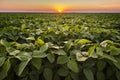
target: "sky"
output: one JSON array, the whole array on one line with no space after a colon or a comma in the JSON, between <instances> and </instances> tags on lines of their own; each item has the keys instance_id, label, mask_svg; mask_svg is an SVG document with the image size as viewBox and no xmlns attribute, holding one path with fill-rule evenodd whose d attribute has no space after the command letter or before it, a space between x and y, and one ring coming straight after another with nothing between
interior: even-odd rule
<instances>
[{"instance_id":1,"label":"sky","mask_svg":"<svg viewBox=\"0 0 120 80\"><path fill-rule=\"evenodd\" d=\"M26 11L24 12L28 11L28 12L30 11L35 12L39 11L40 12L57 12L59 9L63 11L64 12L120 12L120 0L0 0L0 12L12 12L16 11L14 12Z\"/></svg>"}]
</instances>

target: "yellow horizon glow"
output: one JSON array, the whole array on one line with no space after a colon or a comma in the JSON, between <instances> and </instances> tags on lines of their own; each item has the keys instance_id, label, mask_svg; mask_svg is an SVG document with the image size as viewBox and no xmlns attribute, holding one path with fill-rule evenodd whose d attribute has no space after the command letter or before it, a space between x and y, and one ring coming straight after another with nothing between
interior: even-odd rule
<instances>
[{"instance_id":1,"label":"yellow horizon glow","mask_svg":"<svg viewBox=\"0 0 120 80\"><path fill-rule=\"evenodd\" d=\"M61 13L62 11L63 10L59 9L58 12Z\"/></svg>"}]
</instances>

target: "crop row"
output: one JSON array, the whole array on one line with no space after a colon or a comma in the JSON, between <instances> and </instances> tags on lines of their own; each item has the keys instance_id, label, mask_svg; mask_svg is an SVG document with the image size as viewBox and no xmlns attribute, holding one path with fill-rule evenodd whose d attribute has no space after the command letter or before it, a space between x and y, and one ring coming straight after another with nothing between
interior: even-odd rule
<instances>
[{"instance_id":1,"label":"crop row","mask_svg":"<svg viewBox=\"0 0 120 80\"><path fill-rule=\"evenodd\" d=\"M0 23L0 80L56 80L119 80L120 78L120 32L119 28L120 22L120 15L118 14L1 14L0 17L1 22Z\"/></svg>"}]
</instances>

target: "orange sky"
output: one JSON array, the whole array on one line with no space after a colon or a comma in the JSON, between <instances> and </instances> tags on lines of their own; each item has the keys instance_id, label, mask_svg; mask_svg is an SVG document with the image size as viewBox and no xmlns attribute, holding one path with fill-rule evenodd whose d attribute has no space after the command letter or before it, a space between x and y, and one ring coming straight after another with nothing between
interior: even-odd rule
<instances>
[{"instance_id":1,"label":"orange sky","mask_svg":"<svg viewBox=\"0 0 120 80\"><path fill-rule=\"evenodd\" d=\"M49 11L47 12L51 11L55 12L57 9L61 9L65 11L63 12L72 11L72 12L79 11L86 11L97 12L95 11L106 12L104 11L109 12L120 12L120 0L0 0L0 12L9 11Z\"/></svg>"}]
</instances>

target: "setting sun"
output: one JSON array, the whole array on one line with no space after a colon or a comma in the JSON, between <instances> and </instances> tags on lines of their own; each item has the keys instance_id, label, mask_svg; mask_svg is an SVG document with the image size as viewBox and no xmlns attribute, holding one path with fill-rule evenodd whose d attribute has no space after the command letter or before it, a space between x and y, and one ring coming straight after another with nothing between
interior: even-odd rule
<instances>
[{"instance_id":1,"label":"setting sun","mask_svg":"<svg viewBox=\"0 0 120 80\"><path fill-rule=\"evenodd\" d=\"M61 13L62 11L63 10L59 9L58 12Z\"/></svg>"}]
</instances>

